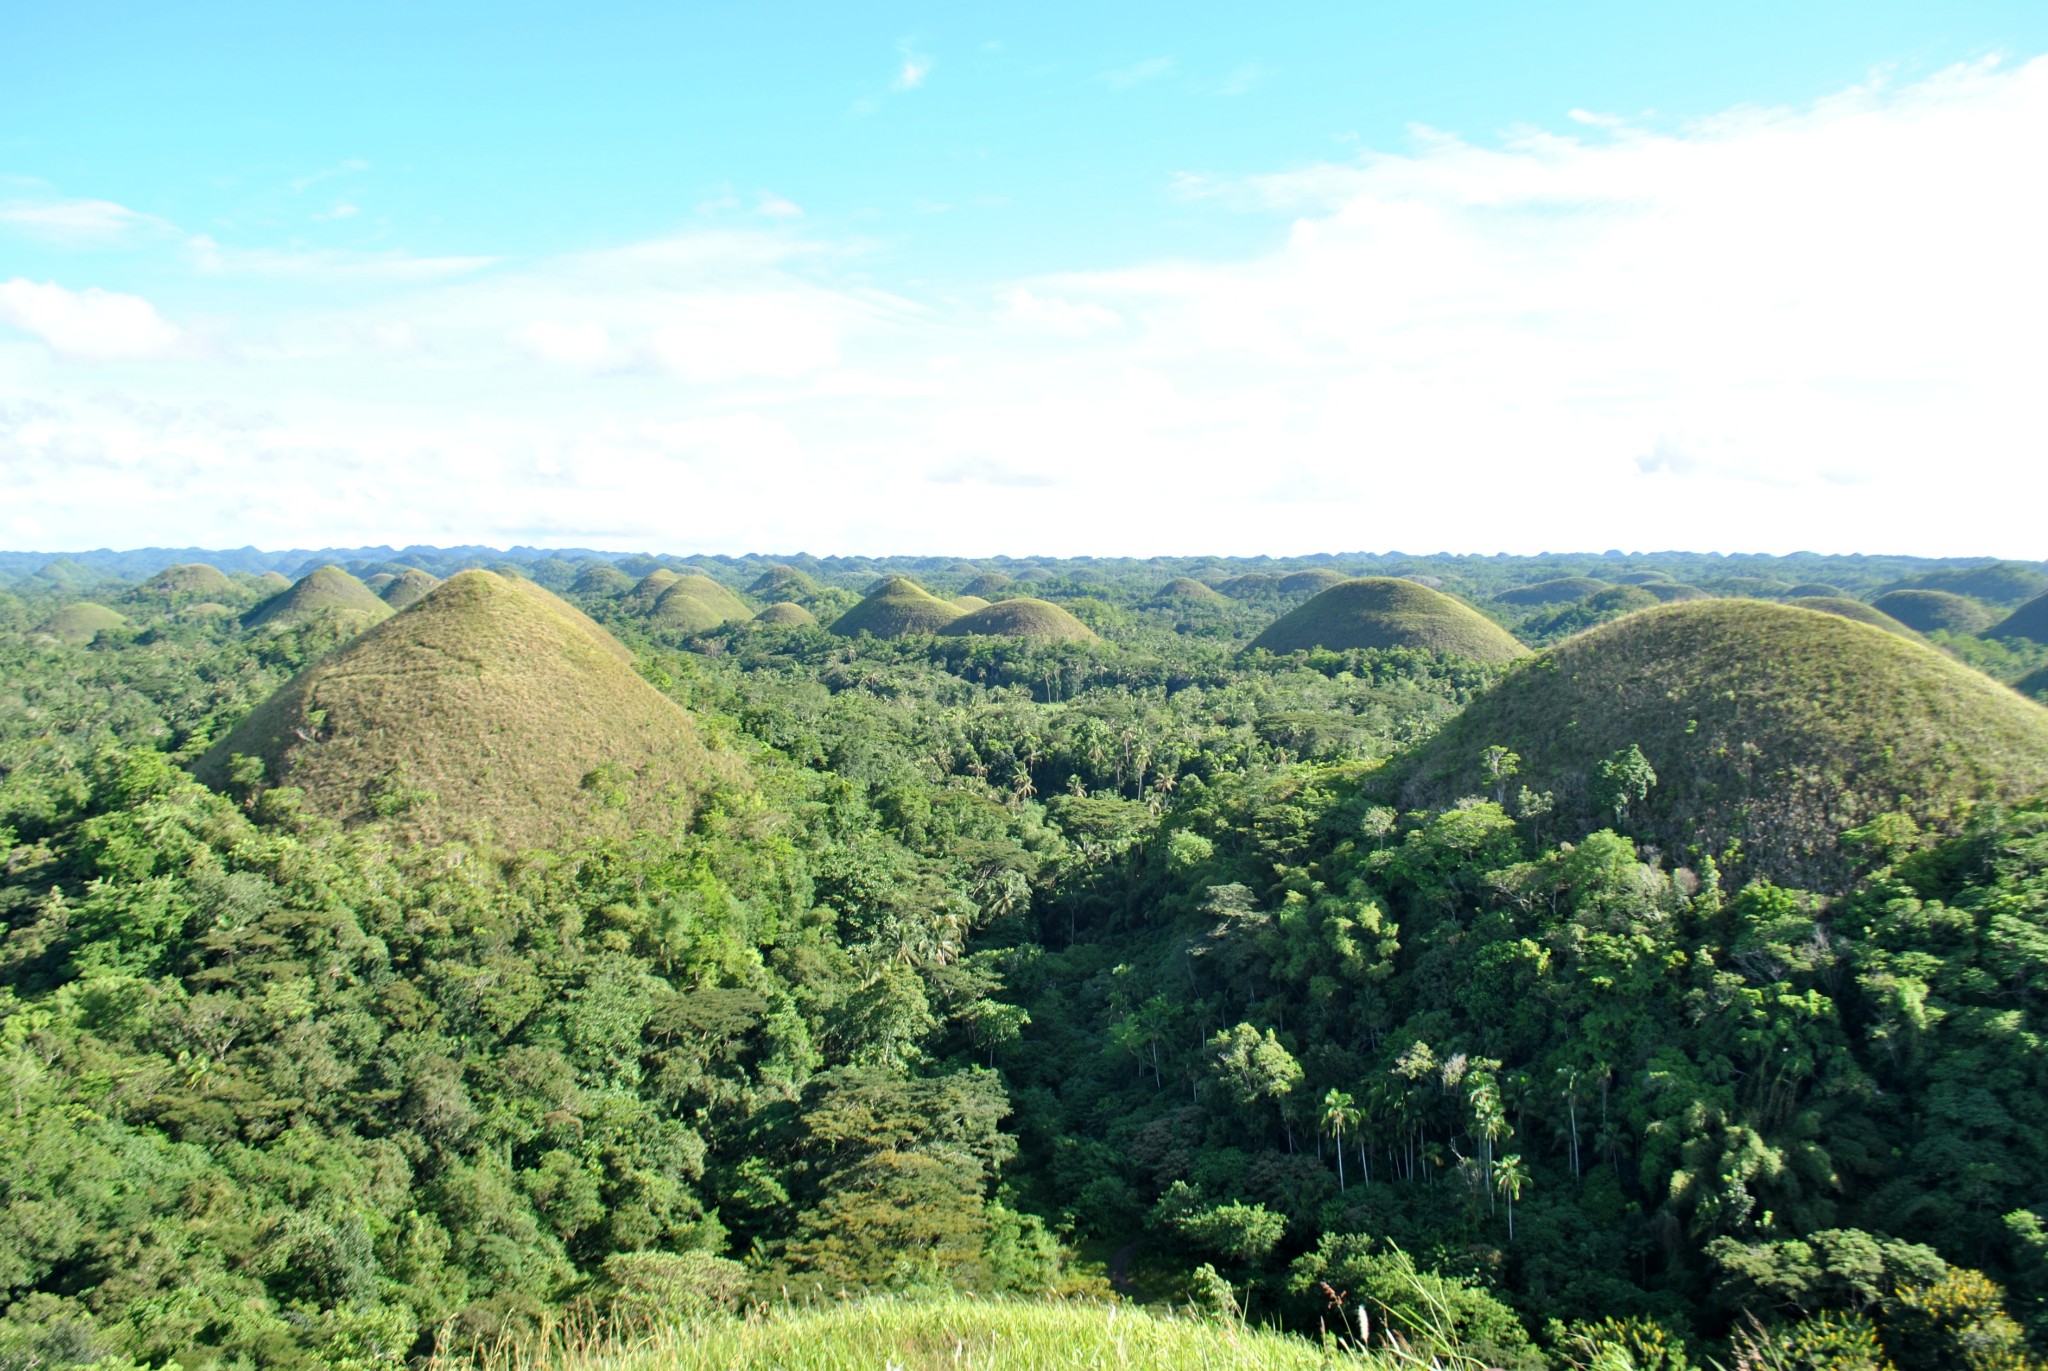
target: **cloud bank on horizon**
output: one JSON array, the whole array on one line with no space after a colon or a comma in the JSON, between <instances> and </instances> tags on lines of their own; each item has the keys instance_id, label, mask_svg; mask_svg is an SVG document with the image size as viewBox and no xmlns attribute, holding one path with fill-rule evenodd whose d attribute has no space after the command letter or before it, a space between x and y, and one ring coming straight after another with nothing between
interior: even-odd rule
<instances>
[{"instance_id":1,"label":"cloud bank on horizon","mask_svg":"<svg viewBox=\"0 0 2048 1371\"><path fill-rule=\"evenodd\" d=\"M0 274L0 535L10 547L471 542L813 552L1244 553L1369 548L1476 551L1640 547L2045 555L2039 510L2048 455L2040 328L2048 313L2048 186L2035 170L2048 133L2048 59L1975 61L1907 82L1878 77L1796 107L1738 108L1683 124L1586 112L1488 140L1417 127L1405 145L1251 175L1176 175L1173 214L1247 216L1272 228L1251 249L1176 254L1170 234L1123 265L941 280L879 267L873 238L806 214L800 188L747 192L671 233L565 253L342 251L172 221L98 196L20 180L0 203L0 239L62 248L61 271ZM360 161L309 175L295 189L349 218ZM916 99L944 68L906 41L889 98ZM1150 57L1097 79L1136 88L1173 70ZM99 264L127 260L118 289Z\"/></svg>"}]
</instances>

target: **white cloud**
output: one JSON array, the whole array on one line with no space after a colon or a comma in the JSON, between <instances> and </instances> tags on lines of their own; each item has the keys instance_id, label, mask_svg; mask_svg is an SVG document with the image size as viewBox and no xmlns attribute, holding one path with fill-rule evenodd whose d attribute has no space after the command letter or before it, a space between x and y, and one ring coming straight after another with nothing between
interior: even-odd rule
<instances>
[{"instance_id":1,"label":"white cloud","mask_svg":"<svg viewBox=\"0 0 2048 1371\"><path fill-rule=\"evenodd\" d=\"M906 92L921 88L935 65L935 58L916 50L909 42L898 44L899 67L897 74L891 83L891 89L898 92Z\"/></svg>"},{"instance_id":2,"label":"white cloud","mask_svg":"<svg viewBox=\"0 0 2048 1371\"><path fill-rule=\"evenodd\" d=\"M770 192L764 192L758 199L755 212L766 218L789 220L804 218L804 210L793 201Z\"/></svg>"},{"instance_id":3,"label":"white cloud","mask_svg":"<svg viewBox=\"0 0 2048 1371\"><path fill-rule=\"evenodd\" d=\"M294 179L290 183L292 190L301 193L315 185L328 181L361 173L370 170L370 163L361 158L351 157L333 165Z\"/></svg>"},{"instance_id":4,"label":"white cloud","mask_svg":"<svg viewBox=\"0 0 2048 1371\"><path fill-rule=\"evenodd\" d=\"M419 256L397 251L374 253L321 249L240 248L221 244L208 235L196 235L184 245L192 266L202 274L306 280L420 282L473 273L493 265L501 259L489 256Z\"/></svg>"},{"instance_id":5,"label":"white cloud","mask_svg":"<svg viewBox=\"0 0 2048 1371\"><path fill-rule=\"evenodd\" d=\"M1796 109L1738 109L1690 124L1570 117L1490 143L1419 130L1410 146L1261 177L1188 179L1183 214L1247 211L1276 225L1265 249L1205 260L1159 254L1121 269L886 289L887 255L760 220L553 260L388 276L389 291L276 324L277 347L225 367L181 369L178 390L117 405L29 345L0 343L0 466L17 510L62 543L518 540L720 550L1128 551L1669 546L2041 555L2038 493L2048 454L2037 331L2048 310L2048 190L2033 171L2048 130L2048 61L1959 68L1910 85L1872 83ZM93 481L42 475L62 455ZM337 470L363 471L359 500Z\"/></svg>"},{"instance_id":6,"label":"white cloud","mask_svg":"<svg viewBox=\"0 0 2048 1371\"><path fill-rule=\"evenodd\" d=\"M37 337L56 355L69 360L99 362L161 358L176 354L185 344L185 335L176 327L162 318L151 303L141 297L91 288L77 292L51 282L38 283L17 277L0 284L0 321Z\"/></svg>"},{"instance_id":7,"label":"white cloud","mask_svg":"<svg viewBox=\"0 0 2048 1371\"><path fill-rule=\"evenodd\" d=\"M617 353L609 333L601 326L593 322L563 323L536 321L515 332L513 341L536 357L578 370L594 371L601 370L617 361Z\"/></svg>"},{"instance_id":8,"label":"white cloud","mask_svg":"<svg viewBox=\"0 0 2048 1371\"><path fill-rule=\"evenodd\" d=\"M19 200L0 204L0 225L16 233L65 246L94 247L117 245L175 232L175 228L164 220L110 201L97 199Z\"/></svg>"}]
</instances>

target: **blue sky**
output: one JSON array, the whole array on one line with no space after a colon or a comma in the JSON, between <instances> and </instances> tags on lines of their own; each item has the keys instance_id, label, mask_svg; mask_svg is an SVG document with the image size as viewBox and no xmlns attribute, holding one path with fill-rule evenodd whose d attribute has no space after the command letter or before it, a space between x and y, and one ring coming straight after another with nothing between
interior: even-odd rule
<instances>
[{"instance_id":1,"label":"blue sky","mask_svg":"<svg viewBox=\"0 0 2048 1371\"><path fill-rule=\"evenodd\" d=\"M0 542L44 547L159 542L529 541L733 550L1028 552L1690 546L2048 554L2027 520L1911 494L1916 454L1938 445L1981 481L2025 481L2048 456L2036 408L2013 393L2040 344L2013 317L2048 304L2039 262L2048 10L2038 4L1227 6L283 6L14 4L0 14L0 486ZM1489 498L1455 507L1430 494L1446 474Z\"/></svg>"}]
</instances>

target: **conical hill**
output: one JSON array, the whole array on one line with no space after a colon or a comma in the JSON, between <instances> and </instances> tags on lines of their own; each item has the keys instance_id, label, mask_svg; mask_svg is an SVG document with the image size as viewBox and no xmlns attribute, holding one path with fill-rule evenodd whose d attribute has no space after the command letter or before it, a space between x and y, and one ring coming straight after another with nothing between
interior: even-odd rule
<instances>
[{"instance_id":1,"label":"conical hill","mask_svg":"<svg viewBox=\"0 0 2048 1371\"><path fill-rule=\"evenodd\" d=\"M142 583L141 589L161 595L211 600L235 596L239 589L233 580L212 565L204 563L172 565L154 574Z\"/></svg>"},{"instance_id":2,"label":"conical hill","mask_svg":"<svg viewBox=\"0 0 2048 1371\"><path fill-rule=\"evenodd\" d=\"M802 627L815 625L818 621L809 610L792 602L782 601L767 606L754 616L752 624L769 627Z\"/></svg>"},{"instance_id":3,"label":"conical hill","mask_svg":"<svg viewBox=\"0 0 2048 1371\"><path fill-rule=\"evenodd\" d=\"M302 788L310 813L355 824L386 819L428 840L461 837L518 848L545 845L608 825L658 822L726 770L703 747L689 717L635 674L626 650L579 612L530 582L475 570L458 573L416 603L302 672L219 742L194 769L207 784L225 785L234 753L262 759L267 784Z\"/></svg>"},{"instance_id":4,"label":"conical hill","mask_svg":"<svg viewBox=\"0 0 2048 1371\"><path fill-rule=\"evenodd\" d=\"M776 564L764 570L748 586L748 593L781 601L789 601L794 597L815 594L820 587L815 579L800 569L782 564Z\"/></svg>"},{"instance_id":5,"label":"conical hill","mask_svg":"<svg viewBox=\"0 0 2048 1371\"><path fill-rule=\"evenodd\" d=\"M1943 631L1975 635L1988 627L1993 619L1992 613L1974 599L1945 591L1922 589L1903 589L1888 592L1871 601L1872 607L1922 634Z\"/></svg>"},{"instance_id":6,"label":"conical hill","mask_svg":"<svg viewBox=\"0 0 2048 1371\"><path fill-rule=\"evenodd\" d=\"M1996 638L2022 638L2033 642L2048 644L2048 594L2043 594L2025 603L1987 631L1986 636Z\"/></svg>"},{"instance_id":7,"label":"conical hill","mask_svg":"<svg viewBox=\"0 0 2048 1371\"><path fill-rule=\"evenodd\" d=\"M580 571L570 587L573 593L616 599L629 593L636 587L633 578L613 565L599 562L588 565Z\"/></svg>"},{"instance_id":8,"label":"conical hill","mask_svg":"<svg viewBox=\"0 0 2048 1371\"><path fill-rule=\"evenodd\" d=\"M111 608L89 601L79 601L59 609L40 625L39 632L67 643L84 644L92 642L101 632L118 630L126 626L128 620Z\"/></svg>"},{"instance_id":9,"label":"conical hill","mask_svg":"<svg viewBox=\"0 0 2048 1371\"><path fill-rule=\"evenodd\" d=\"M1227 597L1205 583L1189 577L1178 577L1171 580L1160 590L1155 598L1156 603L1174 603L1220 607L1229 604Z\"/></svg>"},{"instance_id":10,"label":"conical hill","mask_svg":"<svg viewBox=\"0 0 2048 1371\"><path fill-rule=\"evenodd\" d=\"M997 636L1047 641L1093 641L1098 635L1065 609L1046 601L1029 598L1014 598L993 603L953 620L939 631L946 636Z\"/></svg>"},{"instance_id":11,"label":"conical hill","mask_svg":"<svg viewBox=\"0 0 2048 1371\"><path fill-rule=\"evenodd\" d=\"M393 576L391 580L378 590L380 597L395 611L406 609L421 599L440 583L440 579L418 568L407 567Z\"/></svg>"},{"instance_id":12,"label":"conical hill","mask_svg":"<svg viewBox=\"0 0 2048 1371\"><path fill-rule=\"evenodd\" d=\"M288 589L292 583L289 578L273 570L266 570L254 578L255 584L266 594L271 594Z\"/></svg>"},{"instance_id":13,"label":"conical hill","mask_svg":"<svg viewBox=\"0 0 2048 1371\"><path fill-rule=\"evenodd\" d=\"M1312 568L1291 573L1279 578L1278 589L1283 595L1308 595L1321 592L1347 579L1342 573L1325 568Z\"/></svg>"},{"instance_id":14,"label":"conical hill","mask_svg":"<svg viewBox=\"0 0 2048 1371\"><path fill-rule=\"evenodd\" d=\"M1720 857L1738 843L1747 874L1821 888L1845 875L1837 834L1899 806L1930 826L1952 827L1972 802L2019 798L2048 788L2048 710L1914 639L1877 631L1842 618L1778 604L1719 599L1659 606L1577 635L1508 673L1399 768L1405 803L1435 805L1496 791L1480 760L1490 746L1519 755L1520 772L1501 788L1512 798L1524 787L1554 796L1551 832L1568 837L1616 823L1600 767L1634 745L1656 772L1657 784L1621 818L1624 830L1686 861L1697 848Z\"/></svg>"},{"instance_id":15,"label":"conical hill","mask_svg":"<svg viewBox=\"0 0 2048 1371\"><path fill-rule=\"evenodd\" d=\"M651 609L649 620L655 625L684 633L702 633L726 623L751 619L754 611L725 587L704 575L692 573L678 577L663 590Z\"/></svg>"},{"instance_id":16,"label":"conical hill","mask_svg":"<svg viewBox=\"0 0 2048 1371\"><path fill-rule=\"evenodd\" d=\"M285 590L256 605L243 619L244 626L281 630L323 623L344 630L358 631L389 617L394 610L359 580L337 566L320 566Z\"/></svg>"},{"instance_id":17,"label":"conical hill","mask_svg":"<svg viewBox=\"0 0 2048 1371\"><path fill-rule=\"evenodd\" d=\"M878 638L893 638L918 634L935 633L965 613L960 608L931 594L915 582L905 577L889 577L878 583L864 599L836 619L830 626L830 632L843 637L854 637L864 632Z\"/></svg>"},{"instance_id":18,"label":"conical hill","mask_svg":"<svg viewBox=\"0 0 2048 1371\"><path fill-rule=\"evenodd\" d=\"M1013 578L1004 573L990 570L982 572L968 581L963 588L963 593L982 597L986 597L1004 590L1013 583Z\"/></svg>"},{"instance_id":19,"label":"conical hill","mask_svg":"<svg viewBox=\"0 0 2048 1371\"><path fill-rule=\"evenodd\" d=\"M1504 663L1529 651L1504 630L1459 600L1402 578L1363 578L1344 582L1325 590L1271 624L1249 646L1280 653L1309 649L1416 649L1489 663Z\"/></svg>"}]
</instances>

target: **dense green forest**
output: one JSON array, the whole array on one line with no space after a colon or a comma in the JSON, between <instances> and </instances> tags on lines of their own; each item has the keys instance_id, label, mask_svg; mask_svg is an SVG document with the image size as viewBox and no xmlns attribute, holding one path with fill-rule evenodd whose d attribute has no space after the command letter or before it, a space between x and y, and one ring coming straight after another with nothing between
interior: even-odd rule
<instances>
[{"instance_id":1,"label":"dense green forest","mask_svg":"<svg viewBox=\"0 0 2048 1371\"><path fill-rule=\"evenodd\" d=\"M0 1366L364 1367L461 1358L569 1314L622 1324L867 1295L1047 1295L1181 1306L1337 1345L1380 1339L1499 1368L2027 1367L2048 1345L2048 898L2048 566L1961 559L1656 555L1133 560L694 558L418 548L0 557L0 1152Z\"/></svg>"}]
</instances>

